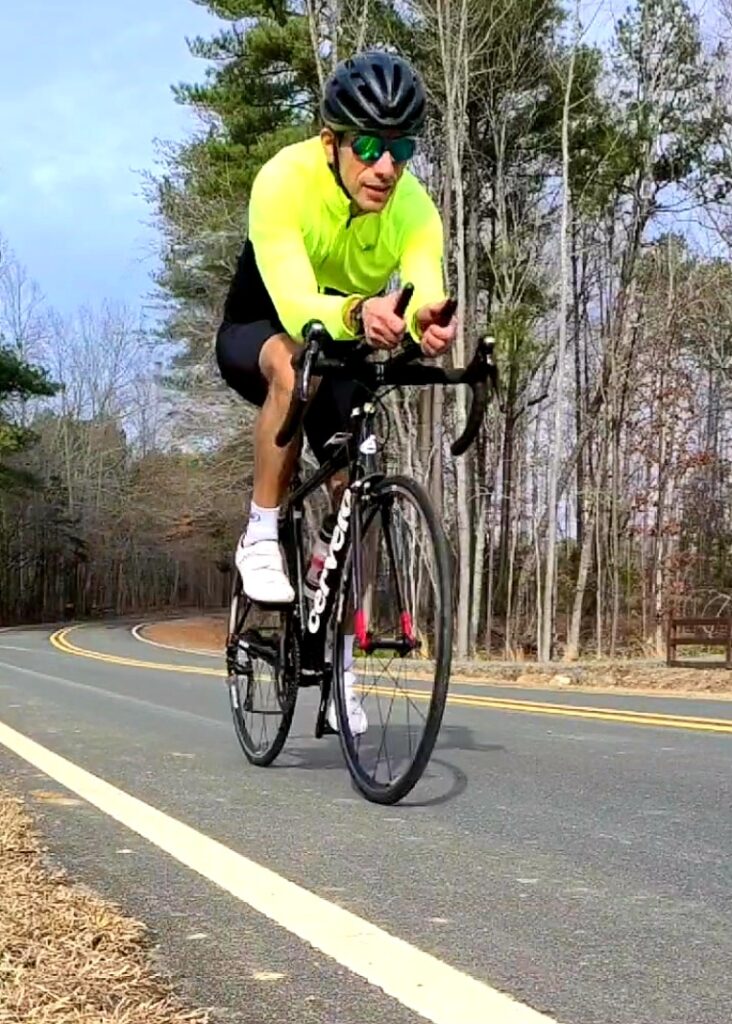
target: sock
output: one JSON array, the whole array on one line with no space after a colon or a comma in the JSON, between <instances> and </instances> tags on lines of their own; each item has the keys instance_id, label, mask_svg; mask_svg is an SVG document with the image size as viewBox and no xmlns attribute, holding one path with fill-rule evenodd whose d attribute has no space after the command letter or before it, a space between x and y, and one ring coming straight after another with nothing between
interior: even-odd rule
<instances>
[{"instance_id":1,"label":"sock","mask_svg":"<svg viewBox=\"0 0 732 1024\"><path fill-rule=\"evenodd\" d=\"M259 506L252 500L250 507L250 514L244 540L245 546L260 541L278 539L278 525L279 507L271 508L263 508Z\"/></svg>"},{"instance_id":2,"label":"sock","mask_svg":"<svg viewBox=\"0 0 732 1024\"><path fill-rule=\"evenodd\" d=\"M344 635L343 652L343 667L345 671L352 669L354 659L353 650L355 639L355 635ZM333 646L329 637L325 643L325 660L332 663L333 651Z\"/></svg>"},{"instance_id":3,"label":"sock","mask_svg":"<svg viewBox=\"0 0 732 1024\"><path fill-rule=\"evenodd\" d=\"M343 650L343 665L344 671L352 670L354 659L353 650L355 639L355 635L344 635Z\"/></svg>"}]
</instances>

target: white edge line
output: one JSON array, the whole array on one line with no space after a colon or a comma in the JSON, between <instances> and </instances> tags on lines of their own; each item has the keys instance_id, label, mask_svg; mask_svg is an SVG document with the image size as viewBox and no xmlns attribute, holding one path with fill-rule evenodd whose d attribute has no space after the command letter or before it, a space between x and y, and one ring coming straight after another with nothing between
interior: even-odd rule
<instances>
[{"instance_id":1,"label":"white edge line","mask_svg":"<svg viewBox=\"0 0 732 1024\"><path fill-rule=\"evenodd\" d=\"M219 653L191 648L184 648L161 643L150 639L142 635L141 631L144 626L150 624L146 622L142 622L132 627L131 632L134 638L139 641L159 648L184 653L210 657L219 659L223 658L223 652Z\"/></svg>"},{"instance_id":2,"label":"white edge line","mask_svg":"<svg viewBox=\"0 0 732 1024\"><path fill-rule=\"evenodd\" d=\"M557 1024L556 1021L454 968L346 910L301 887L110 784L46 748L0 721L0 742L18 756L219 887L434 1024Z\"/></svg>"}]
</instances>

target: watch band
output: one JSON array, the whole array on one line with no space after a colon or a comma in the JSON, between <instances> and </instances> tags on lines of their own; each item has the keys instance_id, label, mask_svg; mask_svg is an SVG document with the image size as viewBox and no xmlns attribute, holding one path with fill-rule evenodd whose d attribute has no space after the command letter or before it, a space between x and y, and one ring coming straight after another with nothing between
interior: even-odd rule
<instances>
[{"instance_id":1,"label":"watch band","mask_svg":"<svg viewBox=\"0 0 732 1024\"><path fill-rule=\"evenodd\" d=\"M360 300L355 306L352 311L351 319L354 332L358 337L363 337L364 335L363 312L364 300Z\"/></svg>"}]
</instances>

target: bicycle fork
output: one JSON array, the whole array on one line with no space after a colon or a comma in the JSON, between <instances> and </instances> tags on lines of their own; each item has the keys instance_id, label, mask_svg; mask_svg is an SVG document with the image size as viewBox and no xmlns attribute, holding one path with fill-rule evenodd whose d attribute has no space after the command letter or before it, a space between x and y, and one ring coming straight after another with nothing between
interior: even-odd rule
<instances>
[{"instance_id":1,"label":"bicycle fork","mask_svg":"<svg viewBox=\"0 0 732 1024\"><path fill-rule=\"evenodd\" d=\"M364 593L363 582L364 578L363 557L364 551L362 513L365 501L359 498L353 523L353 586L354 630L359 647L368 655L376 651L394 651L402 657L408 656L417 646L411 614L407 608L403 585L397 567L393 534L389 507L384 499L376 499L379 503L374 513L381 516L383 533L386 545L390 571L395 588L401 635L393 639L376 637L369 629L366 609L362 604Z\"/></svg>"}]
</instances>

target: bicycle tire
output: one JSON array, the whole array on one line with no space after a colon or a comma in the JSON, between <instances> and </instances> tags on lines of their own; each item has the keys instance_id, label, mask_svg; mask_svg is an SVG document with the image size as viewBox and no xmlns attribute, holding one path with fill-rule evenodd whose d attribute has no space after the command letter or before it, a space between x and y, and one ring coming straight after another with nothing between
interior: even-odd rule
<instances>
[{"instance_id":1,"label":"bicycle tire","mask_svg":"<svg viewBox=\"0 0 732 1024\"><path fill-rule=\"evenodd\" d=\"M414 787L423 775L438 736L446 704L452 657L453 616L449 545L428 494L422 486L408 477L392 475L375 486L368 500L368 506L359 504L364 542L362 550L368 546L369 531L375 527L387 536L385 509L393 506L397 498L412 507L424 528L424 535L431 548L434 577L431 608L425 616L433 619L433 658L434 668L431 689L406 689L401 693L409 716L409 705L423 699L429 702L421 737L410 755L396 778L384 782L377 779L378 764L373 773L367 769L363 752L367 742L352 734L347 713L343 659L344 636L350 629L348 601L353 585L353 529L349 535L349 546L337 606L334 667L335 699L341 747L349 771L356 786L368 800L382 804L393 804L404 798ZM357 689L380 696L378 687L368 687L363 670L359 670ZM400 608L399 621L403 624L401 612L408 611L415 629L421 629L417 609ZM364 592L370 586L378 592L379 566L378 560L375 564L377 581L367 580L365 571L362 586ZM386 557L395 573L396 554L385 541ZM417 584L412 583L418 605L422 599ZM395 612L387 611L385 621L390 620ZM374 726L370 722L365 737ZM356 594L356 607L361 596Z\"/></svg>"},{"instance_id":2,"label":"bicycle tire","mask_svg":"<svg viewBox=\"0 0 732 1024\"><path fill-rule=\"evenodd\" d=\"M268 612L253 604L243 593L240 575L236 572L231 601L226 648L226 657L229 698L236 736L249 762L257 766L264 767L272 764L282 750L290 730L296 703L299 674L299 647L291 610L284 609ZM280 623L272 629L273 658L271 664L255 654L250 642L254 631L248 633L247 620L258 615L271 616ZM271 680L265 684L270 694L272 710L247 708L247 703L253 705L260 676L271 674ZM247 724L247 713L253 718L258 714L264 723L257 740L256 731L251 724ZM271 717L272 735L265 729Z\"/></svg>"}]
</instances>

